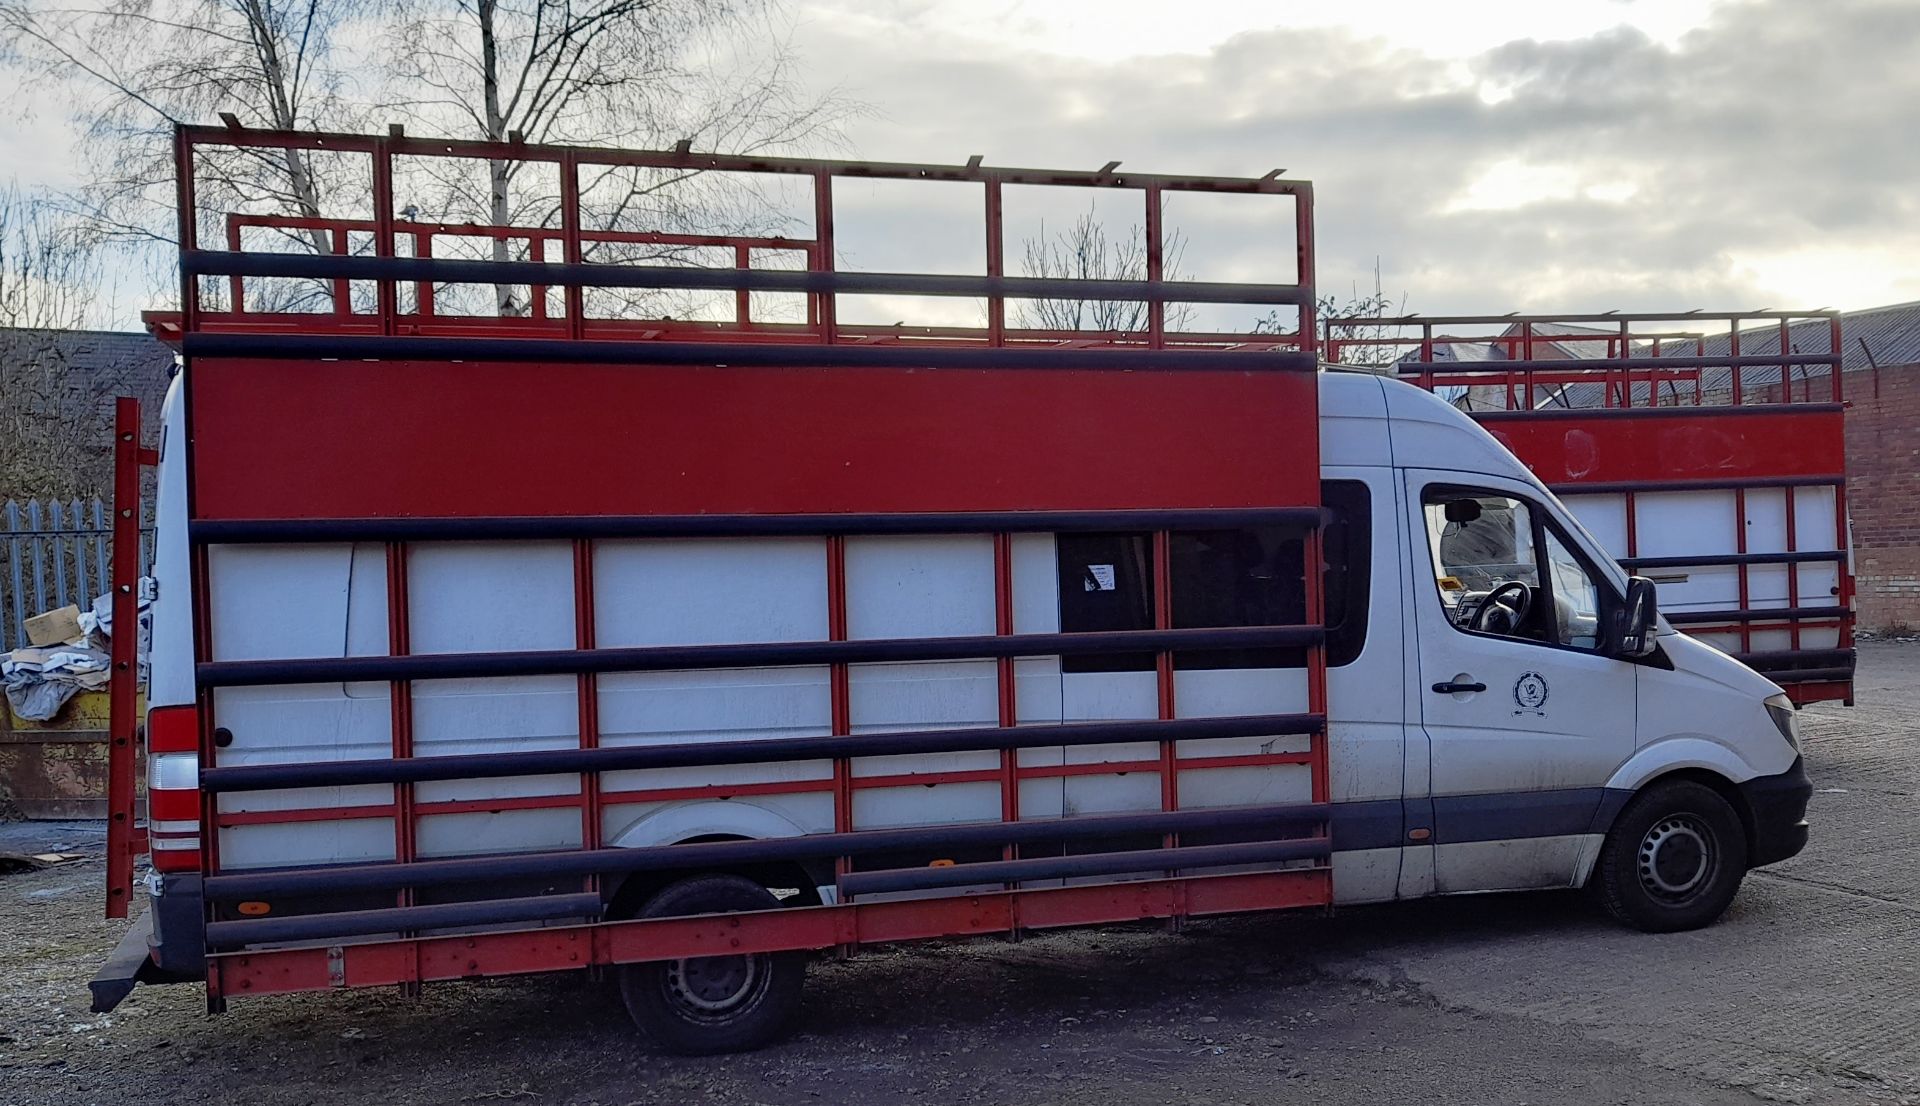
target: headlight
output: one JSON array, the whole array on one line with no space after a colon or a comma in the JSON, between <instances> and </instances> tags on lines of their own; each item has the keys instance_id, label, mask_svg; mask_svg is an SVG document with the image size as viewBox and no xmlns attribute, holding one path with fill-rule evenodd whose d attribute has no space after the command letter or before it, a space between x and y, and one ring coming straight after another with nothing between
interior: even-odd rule
<instances>
[{"instance_id":1,"label":"headlight","mask_svg":"<svg viewBox=\"0 0 1920 1106\"><path fill-rule=\"evenodd\" d=\"M1799 748L1798 741L1797 710L1787 695L1780 694L1767 698L1764 702L1767 711L1784 739L1797 750Z\"/></svg>"}]
</instances>

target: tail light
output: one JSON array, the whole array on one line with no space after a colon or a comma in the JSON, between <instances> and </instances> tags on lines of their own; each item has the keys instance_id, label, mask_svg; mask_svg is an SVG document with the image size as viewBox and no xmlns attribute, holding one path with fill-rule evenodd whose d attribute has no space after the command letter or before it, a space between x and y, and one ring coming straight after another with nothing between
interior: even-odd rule
<instances>
[{"instance_id":1,"label":"tail light","mask_svg":"<svg viewBox=\"0 0 1920 1106\"><path fill-rule=\"evenodd\" d=\"M198 780L199 758L199 723L195 706L152 707L147 717L148 811L149 844L153 868L162 872L198 872L201 866L201 801Z\"/></svg>"}]
</instances>

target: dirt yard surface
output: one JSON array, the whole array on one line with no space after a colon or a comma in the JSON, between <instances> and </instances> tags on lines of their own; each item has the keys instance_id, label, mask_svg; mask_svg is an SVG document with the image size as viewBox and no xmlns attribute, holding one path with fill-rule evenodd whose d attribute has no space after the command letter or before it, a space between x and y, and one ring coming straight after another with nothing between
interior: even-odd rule
<instances>
[{"instance_id":1,"label":"dirt yard surface","mask_svg":"<svg viewBox=\"0 0 1920 1106\"><path fill-rule=\"evenodd\" d=\"M242 1101L258 1106L304 1103L1071 1103L1502 1103L1920 1103L1920 873L1908 842L1920 815L1920 645L1868 644L1861 650L1859 707L1817 706L1804 715L1808 764L1816 779L1813 843L1801 857L1752 875L1727 918L1707 931L1662 937L1625 932L1598 917L1578 895L1495 896L1346 911L1333 918L1238 918L1191 925L1183 934L1129 928L1055 935L1021 942L912 947L815 966L802 1033L757 1055L694 1060L661 1055L630 1029L609 985L571 977L432 986L417 1000L384 991L248 1000L211 1019L197 987L143 988L109 1017L88 1014L85 982L125 925L99 920L99 827L93 823L0 825L0 851L90 853L96 858L0 878L0 1105Z\"/></svg>"}]
</instances>

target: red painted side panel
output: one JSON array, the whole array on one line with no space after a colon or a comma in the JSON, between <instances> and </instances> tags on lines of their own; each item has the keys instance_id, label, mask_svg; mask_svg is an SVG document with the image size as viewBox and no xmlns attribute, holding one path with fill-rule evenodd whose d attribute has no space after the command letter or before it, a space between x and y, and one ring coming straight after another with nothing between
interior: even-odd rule
<instances>
[{"instance_id":1,"label":"red painted side panel","mask_svg":"<svg viewBox=\"0 0 1920 1106\"><path fill-rule=\"evenodd\" d=\"M189 366L196 515L208 519L941 512L945 511L1266 507L1318 503L1317 384L1312 374L1193 371L796 370L757 368L240 360L200 358Z\"/></svg>"},{"instance_id":2,"label":"red painted side panel","mask_svg":"<svg viewBox=\"0 0 1920 1106\"><path fill-rule=\"evenodd\" d=\"M1610 483L1789 478L1838 474L1844 471L1843 415L1839 409L1773 405L1748 409L1691 409L1681 418L1667 412L1597 411L1588 417L1526 416L1483 418L1481 424L1548 484Z\"/></svg>"}]
</instances>

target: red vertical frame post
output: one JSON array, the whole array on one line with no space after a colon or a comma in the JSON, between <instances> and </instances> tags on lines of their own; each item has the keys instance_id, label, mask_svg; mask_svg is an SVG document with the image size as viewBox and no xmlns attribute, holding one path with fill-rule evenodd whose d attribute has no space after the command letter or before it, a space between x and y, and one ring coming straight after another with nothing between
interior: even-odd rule
<instances>
[{"instance_id":1,"label":"red vertical frame post","mask_svg":"<svg viewBox=\"0 0 1920 1106\"><path fill-rule=\"evenodd\" d=\"M132 893L133 861L137 846L135 827L135 780L138 674L138 581L140 573L140 470L142 458L139 401L122 396L116 400L114 455L114 502L111 606L114 630L110 647L111 674L108 767L107 883L105 913L108 918L126 918Z\"/></svg>"},{"instance_id":2,"label":"red vertical frame post","mask_svg":"<svg viewBox=\"0 0 1920 1106\"><path fill-rule=\"evenodd\" d=\"M735 298L736 326L741 329L747 328L751 322L751 292L745 288L735 289ZM748 247L741 245L734 248L734 260L736 269L744 271L751 269L751 252Z\"/></svg>"},{"instance_id":3,"label":"red vertical frame post","mask_svg":"<svg viewBox=\"0 0 1920 1106\"><path fill-rule=\"evenodd\" d=\"M185 129L176 129L174 144L178 233L181 246L181 333L189 333L199 328L201 319L198 278L189 273L185 264L188 256L198 251L197 230L197 198L194 184L193 143Z\"/></svg>"},{"instance_id":4,"label":"red vertical frame post","mask_svg":"<svg viewBox=\"0 0 1920 1106\"><path fill-rule=\"evenodd\" d=\"M1740 362L1741 352L1739 317L1735 316L1729 319L1729 328L1730 386L1731 390L1730 405L1739 407L1743 402L1743 381L1742 366ZM1782 374L1784 380L1784 367Z\"/></svg>"},{"instance_id":5,"label":"red vertical frame post","mask_svg":"<svg viewBox=\"0 0 1920 1106\"><path fill-rule=\"evenodd\" d=\"M391 148L387 139L375 139L371 156L375 231L375 256L390 259L396 255L395 246ZM383 335L398 333L398 312L397 281L391 277L381 277L376 282L376 301Z\"/></svg>"},{"instance_id":6,"label":"red vertical frame post","mask_svg":"<svg viewBox=\"0 0 1920 1106\"><path fill-rule=\"evenodd\" d=\"M815 209L815 244L813 266L816 271L830 272L835 269L834 210L831 174L823 169L813 174ZM834 342L837 329L837 302L834 293L829 291L816 294L814 300L821 341L830 344Z\"/></svg>"},{"instance_id":7,"label":"red vertical frame post","mask_svg":"<svg viewBox=\"0 0 1920 1106\"><path fill-rule=\"evenodd\" d=\"M351 287L350 281L344 278L337 278L332 283L333 313L337 319L346 320L352 316ZM330 236L330 245L333 255L346 256L350 254L350 241L348 231L344 228L334 228Z\"/></svg>"},{"instance_id":8,"label":"red vertical frame post","mask_svg":"<svg viewBox=\"0 0 1920 1106\"><path fill-rule=\"evenodd\" d=\"M990 176L984 183L985 262L986 274L990 277L1004 276L1003 194L1000 179ZM1005 345L1005 296L993 295L988 297L987 306L988 338L989 344L996 347Z\"/></svg>"},{"instance_id":9,"label":"red vertical frame post","mask_svg":"<svg viewBox=\"0 0 1920 1106\"><path fill-rule=\"evenodd\" d=\"M244 277L236 274L228 277L229 293L228 310L237 314L245 311L245 294ZM226 248L235 254L242 252L242 228L237 219L230 215L227 220L226 235Z\"/></svg>"},{"instance_id":10,"label":"red vertical frame post","mask_svg":"<svg viewBox=\"0 0 1920 1106\"><path fill-rule=\"evenodd\" d=\"M1797 506L1794 486L1789 484L1783 488L1784 506L1785 551L1789 554L1797 553ZM1800 606L1799 591L1800 564L1789 555L1784 566L1787 578L1787 607L1795 610ZM1788 620L1790 648L1797 651L1801 648L1801 628L1799 618ZM1782 378L1784 384L1787 366L1782 366Z\"/></svg>"},{"instance_id":11,"label":"red vertical frame post","mask_svg":"<svg viewBox=\"0 0 1920 1106\"><path fill-rule=\"evenodd\" d=\"M435 290L433 282L429 280L416 281L416 313L424 317L431 317L435 312ZM426 231L416 231L413 237L414 257L429 260L433 255L433 235ZM535 305L536 318L544 315L544 304L542 298L536 296ZM537 239L536 250L531 256L531 260L542 260L537 252Z\"/></svg>"},{"instance_id":12,"label":"red vertical frame post","mask_svg":"<svg viewBox=\"0 0 1920 1106\"><path fill-rule=\"evenodd\" d=\"M1146 275L1149 282L1158 283L1164 279L1163 203L1161 189L1157 186L1150 186L1144 189L1146 253ZM1166 306L1165 298L1157 292L1148 301L1148 327L1149 349L1159 349L1164 347Z\"/></svg>"},{"instance_id":13,"label":"red vertical frame post","mask_svg":"<svg viewBox=\"0 0 1920 1106\"><path fill-rule=\"evenodd\" d=\"M561 195L562 245L564 261L572 266L583 262L583 253L577 155L570 149L562 153L558 163ZM585 334L584 288L578 284L568 284L565 289L565 306L569 337L580 340Z\"/></svg>"},{"instance_id":14,"label":"red vertical frame post","mask_svg":"<svg viewBox=\"0 0 1920 1106\"><path fill-rule=\"evenodd\" d=\"M388 542L385 549L387 590L389 653L393 656L407 656L410 652L410 604L408 582L408 546L401 542ZM394 680L390 685L391 756L397 761L413 757L413 722L411 680ZM394 783L394 825L396 862L407 863L415 859L414 787L409 782ZM398 905L412 905L411 890L401 890Z\"/></svg>"},{"instance_id":15,"label":"red vertical frame post","mask_svg":"<svg viewBox=\"0 0 1920 1106\"><path fill-rule=\"evenodd\" d=\"M593 540L582 538L573 541L576 648L584 651L596 648L596 611ZM577 675L579 745L583 750L597 748L599 743L597 675L589 672ZM590 771L581 773L582 848L595 849L601 845L601 815L599 773ZM600 882L598 877L588 876L585 885L587 891L598 891Z\"/></svg>"}]
</instances>

